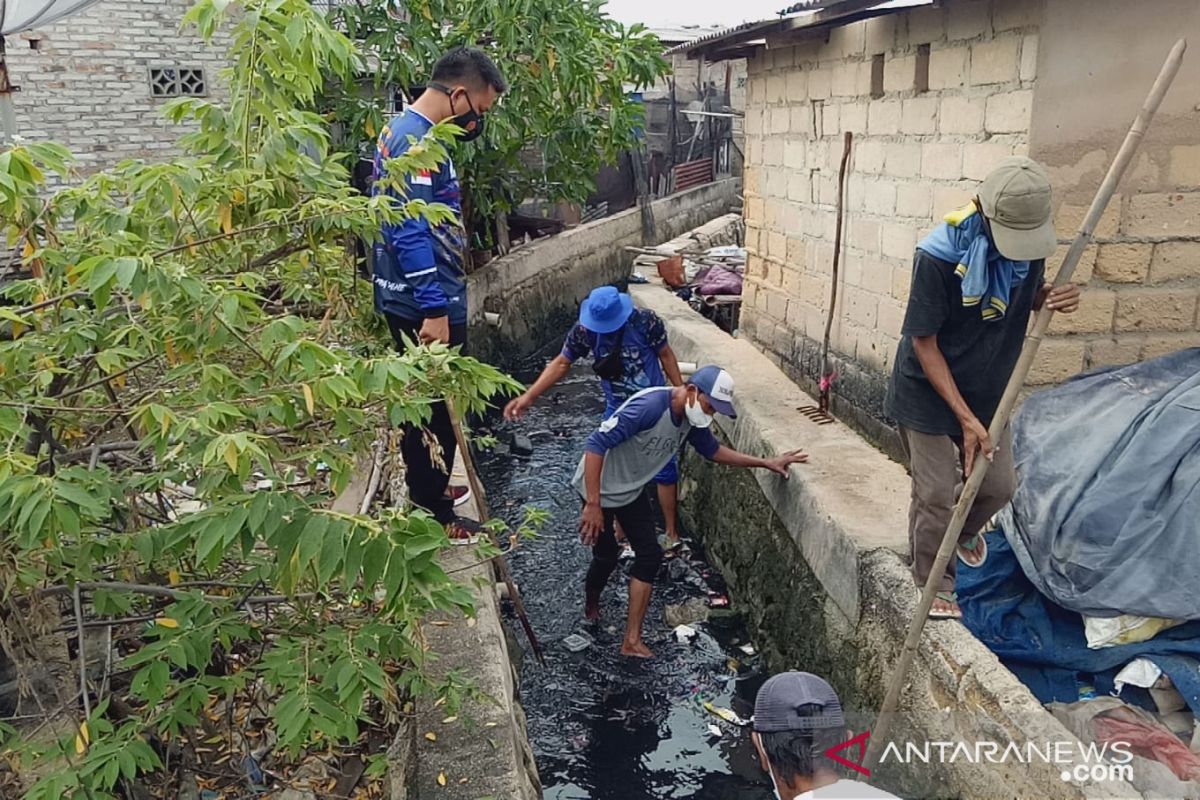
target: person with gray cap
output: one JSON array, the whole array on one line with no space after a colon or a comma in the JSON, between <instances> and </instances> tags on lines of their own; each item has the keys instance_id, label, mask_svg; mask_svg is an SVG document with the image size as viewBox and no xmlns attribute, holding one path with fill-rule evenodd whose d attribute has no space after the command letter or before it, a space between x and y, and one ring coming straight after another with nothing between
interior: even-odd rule
<instances>
[{"instance_id":1,"label":"person with gray cap","mask_svg":"<svg viewBox=\"0 0 1200 800\"><path fill-rule=\"evenodd\" d=\"M775 675L766 681L757 694L752 723L752 738L762 766L769 775L777 800L818 800L823 797L842 800L895 799L893 795L860 782L841 778L837 764L828 753L838 751L851 737L839 698L828 682L810 673L793 671Z\"/></svg>"},{"instance_id":2,"label":"person with gray cap","mask_svg":"<svg viewBox=\"0 0 1200 800\"><path fill-rule=\"evenodd\" d=\"M746 455L721 445L709 428L716 413L736 418L733 402L734 382L729 372L712 365L700 368L683 386L646 388L629 398L589 436L572 483L584 502L580 525L581 541L592 548L592 559L585 581L585 615L590 621L600 618L600 595L619 560L613 525L619 521L635 554L630 573L628 618L621 654L646 659L653 655L642 639L642 626L663 554L656 536L652 511L644 490L687 440L707 460L730 466L768 469L787 479L790 465L807 461L806 455L798 450L767 459Z\"/></svg>"},{"instance_id":3,"label":"person with gray cap","mask_svg":"<svg viewBox=\"0 0 1200 800\"><path fill-rule=\"evenodd\" d=\"M1051 187L1045 168L1026 157L1005 158L982 183L973 202L952 214L917 245L912 274L911 290L885 404L886 413L898 424L901 442L909 459L912 482L909 528L915 582L924 587L964 481L980 455L992 462L959 538L957 558L969 566L980 567L988 555L982 528L1011 498L1016 484L1009 432L993 443L987 430L1021 352L1031 312L1045 304L1061 313L1073 313L1079 306L1080 289L1073 283L1054 288L1044 280L1045 261L1058 245L1051 217ZM933 618L962 618L955 591L955 564L950 561L930 613Z\"/></svg>"}]
</instances>

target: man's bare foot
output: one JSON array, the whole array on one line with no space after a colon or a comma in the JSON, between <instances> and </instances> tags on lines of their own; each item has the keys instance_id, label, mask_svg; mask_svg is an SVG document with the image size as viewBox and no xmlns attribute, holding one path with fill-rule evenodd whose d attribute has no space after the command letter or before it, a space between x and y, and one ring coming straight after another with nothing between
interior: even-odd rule
<instances>
[{"instance_id":1,"label":"man's bare foot","mask_svg":"<svg viewBox=\"0 0 1200 800\"><path fill-rule=\"evenodd\" d=\"M625 656L645 659L652 658L654 654L642 641L632 643L624 641L620 653Z\"/></svg>"}]
</instances>

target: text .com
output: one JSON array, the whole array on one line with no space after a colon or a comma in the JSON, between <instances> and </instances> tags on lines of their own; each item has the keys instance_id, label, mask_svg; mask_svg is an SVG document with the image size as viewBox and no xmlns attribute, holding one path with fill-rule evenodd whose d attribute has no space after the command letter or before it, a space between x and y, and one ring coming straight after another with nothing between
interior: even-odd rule
<instances>
[{"instance_id":1,"label":"text .com","mask_svg":"<svg viewBox=\"0 0 1200 800\"><path fill-rule=\"evenodd\" d=\"M974 742L931 741L919 742L888 743L879 759L879 764L931 764L944 763L1052 765L1059 768L1062 781L1081 783L1091 782L1128 781L1133 778L1133 751L1128 742L1088 743L1065 741L1003 745L995 742Z\"/></svg>"}]
</instances>

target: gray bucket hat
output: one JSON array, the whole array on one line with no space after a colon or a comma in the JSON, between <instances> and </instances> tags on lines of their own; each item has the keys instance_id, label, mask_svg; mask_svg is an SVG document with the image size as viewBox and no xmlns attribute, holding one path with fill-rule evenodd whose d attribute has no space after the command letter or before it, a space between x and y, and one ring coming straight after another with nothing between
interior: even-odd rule
<instances>
[{"instance_id":1,"label":"gray bucket hat","mask_svg":"<svg viewBox=\"0 0 1200 800\"><path fill-rule=\"evenodd\" d=\"M998 250L1005 258L1020 261L1044 259L1052 255L1058 245L1051 215L1051 188L1048 174L1040 164L1026 157L1010 157L1002 160L981 184L978 193L984 215L990 224L992 237Z\"/></svg>"}]
</instances>

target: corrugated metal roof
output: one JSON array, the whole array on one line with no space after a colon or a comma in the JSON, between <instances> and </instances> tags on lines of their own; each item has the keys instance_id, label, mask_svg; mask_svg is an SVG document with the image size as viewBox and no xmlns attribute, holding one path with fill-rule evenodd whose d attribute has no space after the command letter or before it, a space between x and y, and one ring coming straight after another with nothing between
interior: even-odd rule
<instances>
[{"instance_id":1,"label":"corrugated metal roof","mask_svg":"<svg viewBox=\"0 0 1200 800\"><path fill-rule=\"evenodd\" d=\"M686 52L696 47L750 31L757 28L765 29L776 24L778 20L773 19L753 22L747 22L731 27L719 30L706 36L699 37L666 51L668 55L680 52Z\"/></svg>"},{"instance_id":2,"label":"corrugated metal roof","mask_svg":"<svg viewBox=\"0 0 1200 800\"><path fill-rule=\"evenodd\" d=\"M792 6L779 12L777 18L745 23L696 39L666 50L666 54L703 52L722 42L727 42L729 46L754 47L763 44L767 35L790 30L798 30L810 27L839 26L871 16L878 16L930 4L935 0L881 0L874 2L859 0L800 0Z\"/></svg>"},{"instance_id":3,"label":"corrugated metal roof","mask_svg":"<svg viewBox=\"0 0 1200 800\"><path fill-rule=\"evenodd\" d=\"M0 4L0 35L10 35L36 27L44 27L57 20L82 10L98 0L7 0Z\"/></svg>"},{"instance_id":4,"label":"corrugated metal roof","mask_svg":"<svg viewBox=\"0 0 1200 800\"><path fill-rule=\"evenodd\" d=\"M646 32L653 34L664 43L680 43L692 41L700 37L722 32L723 28L718 25L706 26L702 25L681 25L677 26L649 26Z\"/></svg>"},{"instance_id":5,"label":"corrugated metal roof","mask_svg":"<svg viewBox=\"0 0 1200 800\"><path fill-rule=\"evenodd\" d=\"M814 11L833 6L844 0L800 0L791 6L778 12L778 15L782 17L807 11Z\"/></svg>"}]
</instances>

